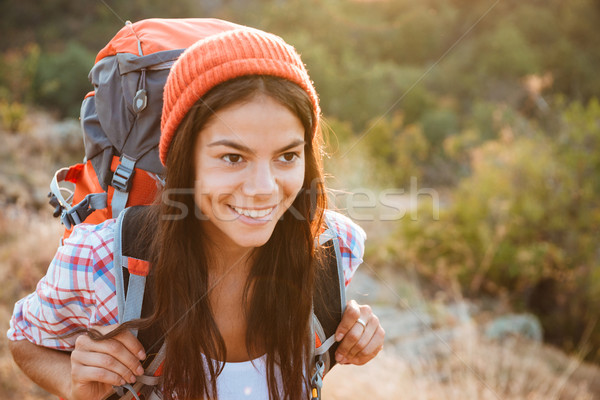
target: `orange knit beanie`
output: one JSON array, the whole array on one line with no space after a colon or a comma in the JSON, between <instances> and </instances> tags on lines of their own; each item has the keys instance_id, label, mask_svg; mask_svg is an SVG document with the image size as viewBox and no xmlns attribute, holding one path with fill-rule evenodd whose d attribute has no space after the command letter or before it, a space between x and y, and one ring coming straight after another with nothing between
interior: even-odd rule
<instances>
[{"instance_id":1,"label":"orange knit beanie","mask_svg":"<svg viewBox=\"0 0 600 400\"><path fill-rule=\"evenodd\" d=\"M247 75L268 75L283 78L295 83L305 90L312 102L314 113L313 117L316 122L320 114L318 98L312 83L298 54L293 47L287 44L280 37L252 28L243 28L220 33L200 40L186 50L174 64L168 77L164 90L159 151L162 164L166 164L167 154L172 140L180 124L190 108L213 87L228 80Z\"/></svg>"}]
</instances>

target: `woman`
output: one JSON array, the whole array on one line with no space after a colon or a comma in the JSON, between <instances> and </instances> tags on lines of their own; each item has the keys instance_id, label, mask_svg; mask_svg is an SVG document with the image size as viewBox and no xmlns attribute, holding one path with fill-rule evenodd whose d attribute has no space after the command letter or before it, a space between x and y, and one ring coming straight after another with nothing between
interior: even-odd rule
<instances>
[{"instance_id":1,"label":"woman","mask_svg":"<svg viewBox=\"0 0 600 400\"><path fill-rule=\"evenodd\" d=\"M112 327L116 311L113 264L114 219L99 225L79 225L58 252L35 293L17 302L9 333L11 351L19 366L40 386L67 399L101 399L112 392L112 387L134 382L143 371L141 362L146 358L146 351L128 328L159 327L167 342L162 385L165 398L274 399L307 399L311 343L309 331L313 292L319 254L314 248L326 218L336 227L338 239L345 248L345 274L347 283L361 260L364 237L362 230L343 216L325 210L326 200L322 185L320 113L316 92L296 51L278 37L249 27L209 36L187 49L173 66L165 87L159 156L166 167L166 185L159 204L151 207L147 215L158 223L155 231L149 228L143 233L151 242L153 312L148 318ZM365 364L382 349L384 332L370 308L350 301L336 332L338 363ZM88 334L73 336L83 328ZM70 354L51 349L70 350Z\"/></svg>"}]
</instances>

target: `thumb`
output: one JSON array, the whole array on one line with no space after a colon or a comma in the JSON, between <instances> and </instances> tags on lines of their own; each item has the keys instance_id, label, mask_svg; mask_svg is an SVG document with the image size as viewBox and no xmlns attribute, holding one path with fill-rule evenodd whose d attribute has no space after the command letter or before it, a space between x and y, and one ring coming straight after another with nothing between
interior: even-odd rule
<instances>
[{"instance_id":1,"label":"thumb","mask_svg":"<svg viewBox=\"0 0 600 400\"><path fill-rule=\"evenodd\" d=\"M350 300L347 304L341 321L336 330L335 341L339 342L343 339L346 334L352 327L356 322L360 316L360 309L358 305L355 300Z\"/></svg>"}]
</instances>

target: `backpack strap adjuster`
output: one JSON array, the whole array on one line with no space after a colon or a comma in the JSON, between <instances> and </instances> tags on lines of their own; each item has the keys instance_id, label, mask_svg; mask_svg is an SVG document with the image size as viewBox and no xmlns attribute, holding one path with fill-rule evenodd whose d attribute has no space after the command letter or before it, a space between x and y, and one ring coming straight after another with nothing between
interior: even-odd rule
<instances>
[{"instance_id":1,"label":"backpack strap adjuster","mask_svg":"<svg viewBox=\"0 0 600 400\"><path fill-rule=\"evenodd\" d=\"M111 183L115 190L113 194L111 206L112 210L112 215L115 219L126 207L129 194L133 181L133 177L135 173L135 169L136 159L129 157L124 154L122 154L119 165L115 169Z\"/></svg>"},{"instance_id":2,"label":"backpack strap adjuster","mask_svg":"<svg viewBox=\"0 0 600 400\"><path fill-rule=\"evenodd\" d=\"M134 166L135 167L136 160L129 157L125 155L122 155L120 164L119 164L114 172L111 184L115 189L124 192L128 192L131 188L133 176L135 172Z\"/></svg>"}]
</instances>

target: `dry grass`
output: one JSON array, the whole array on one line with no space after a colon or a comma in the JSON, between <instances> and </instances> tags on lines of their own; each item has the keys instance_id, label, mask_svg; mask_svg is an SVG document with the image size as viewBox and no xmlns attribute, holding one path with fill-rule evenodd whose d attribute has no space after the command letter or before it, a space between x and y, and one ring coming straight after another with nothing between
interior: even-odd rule
<instances>
[{"instance_id":1,"label":"dry grass","mask_svg":"<svg viewBox=\"0 0 600 400\"><path fill-rule=\"evenodd\" d=\"M48 399L53 398L31 383L20 371L16 366L9 355L5 333L8 329L14 303L20 298L33 291L38 280L43 276L50 260L55 253L62 230L60 225L49 215L38 214L15 206L4 206L0 215L0 331L2 335L0 342L0 399Z\"/></svg>"},{"instance_id":2,"label":"dry grass","mask_svg":"<svg viewBox=\"0 0 600 400\"><path fill-rule=\"evenodd\" d=\"M338 400L356 398L375 400L382 399L425 400L462 400L466 399L491 400L591 400L599 397L589 387L592 381L600 379L600 369L581 365L579 361L551 348L520 340L497 343L487 341L474 332L453 348L452 354L442 358L423 360L409 364L396 356L393 351L385 350L372 362L364 366L338 366L325 378L324 400Z\"/></svg>"},{"instance_id":3,"label":"dry grass","mask_svg":"<svg viewBox=\"0 0 600 400\"><path fill-rule=\"evenodd\" d=\"M33 291L38 281L43 275L57 247L64 228L51 215L51 208L45 204L50 180L55 170L76 158L81 158L82 150L80 134L73 132L73 124L62 124L57 128L51 118L42 114L35 114L24 121L25 130L16 134L0 131L0 224L0 331L2 335L0 342L0 399L55 399L33 384L16 366L9 355L5 333L8 329L14 303L20 298Z\"/></svg>"}]
</instances>

